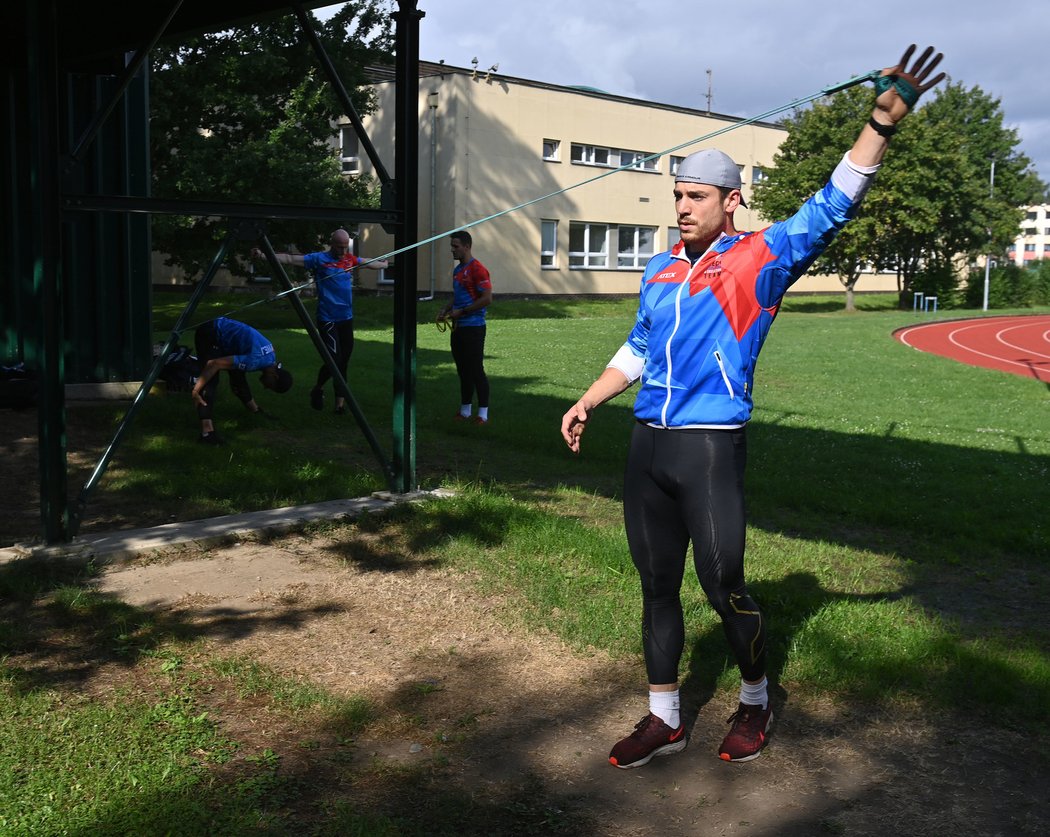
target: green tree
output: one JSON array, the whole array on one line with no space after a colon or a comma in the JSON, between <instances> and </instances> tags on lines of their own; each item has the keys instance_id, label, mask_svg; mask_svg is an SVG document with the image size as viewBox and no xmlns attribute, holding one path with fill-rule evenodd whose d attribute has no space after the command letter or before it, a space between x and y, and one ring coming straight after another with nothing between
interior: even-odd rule
<instances>
[{"instance_id":1,"label":"green tree","mask_svg":"<svg viewBox=\"0 0 1050 837\"><path fill-rule=\"evenodd\" d=\"M1004 127L1000 103L979 89L950 84L937 90L926 104L901 124L874 184L857 216L814 265L814 271L837 274L846 289L846 308L853 308L853 291L864 263L879 269L896 270L901 306L910 305L913 291L920 290L946 298L957 294L957 277L978 254L988 252L990 240L999 252L1016 234L1023 205L1036 199L1045 187L1031 169L1029 159L1017 151L1017 132ZM794 211L804 198L821 187L872 111L871 89L857 86L793 115L786 123L789 133L776 156L769 176L755 191L753 206L768 219L782 218ZM996 182L1003 170L1003 186L990 195L989 174L992 159L996 160Z\"/></svg>"},{"instance_id":2,"label":"green tree","mask_svg":"<svg viewBox=\"0 0 1050 837\"><path fill-rule=\"evenodd\" d=\"M151 159L154 197L180 199L201 199L358 207L376 205L375 184L368 179L343 177L333 143L336 134L333 123L345 112L293 16L284 16L262 25L254 23L176 43L160 43L151 56ZM360 114L368 113L374 106L363 68L388 61L393 48L390 19L385 0L354 0L322 24L310 15L315 29ZM152 228L155 249L168 254L168 263L181 266L192 276L210 262L227 230L225 219L155 215ZM316 247L331 232L310 221L272 223L268 233L278 247L293 244L305 252ZM240 270L231 258L230 269Z\"/></svg>"}]
</instances>

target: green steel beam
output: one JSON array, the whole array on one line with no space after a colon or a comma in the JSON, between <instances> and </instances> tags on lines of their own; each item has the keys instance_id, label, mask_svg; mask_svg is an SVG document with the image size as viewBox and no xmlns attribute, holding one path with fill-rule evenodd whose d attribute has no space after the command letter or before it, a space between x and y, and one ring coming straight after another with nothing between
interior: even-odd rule
<instances>
[{"instance_id":1,"label":"green steel beam","mask_svg":"<svg viewBox=\"0 0 1050 837\"><path fill-rule=\"evenodd\" d=\"M416 9L416 0L399 0L400 10L393 15L396 21L395 164L396 205L402 221L395 234L395 250L407 248L398 259L394 287L394 381L393 404L394 473L398 491L405 493L416 490L416 319L418 250L411 246L418 239L418 204L415 188L418 179L419 23L424 13Z\"/></svg>"},{"instance_id":2,"label":"green steel beam","mask_svg":"<svg viewBox=\"0 0 1050 837\"><path fill-rule=\"evenodd\" d=\"M57 31L57 13L54 1L44 2L25 0L27 24L30 147L29 151L33 294L40 320L36 351L41 372L38 390L38 443L40 467L40 510L45 541L50 544L69 540L69 507L67 489L63 292L61 268L62 235L57 164L59 157L57 105L59 101Z\"/></svg>"}]
</instances>

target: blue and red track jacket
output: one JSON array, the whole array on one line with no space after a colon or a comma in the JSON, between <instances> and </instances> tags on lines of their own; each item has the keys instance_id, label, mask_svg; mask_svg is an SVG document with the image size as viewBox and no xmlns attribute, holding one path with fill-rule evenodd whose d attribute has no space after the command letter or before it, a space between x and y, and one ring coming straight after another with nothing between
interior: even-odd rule
<instances>
[{"instance_id":1,"label":"blue and red track jacket","mask_svg":"<svg viewBox=\"0 0 1050 837\"><path fill-rule=\"evenodd\" d=\"M624 346L609 364L623 372L630 380L642 379L633 410L638 420L657 427L738 427L751 418L754 374L758 356L785 292L806 270L854 214L875 170L859 170L844 159L827 185L807 201L794 216L758 232L723 236L692 266L681 241L671 250L652 257L642 277L637 320Z\"/></svg>"},{"instance_id":2,"label":"blue and red track jacket","mask_svg":"<svg viewBox=\"0 0 1050 837\"><path fill-rule=\"evenodd\" d=\"M316 284L318 301L316 315L318 322L339 322L352 319L353 281L352 269L361 261L354 255L348 252L338 259L329 251L320 251L304 255L303 259L305 268L312 273Z\"/></svg>"}]
</instances>

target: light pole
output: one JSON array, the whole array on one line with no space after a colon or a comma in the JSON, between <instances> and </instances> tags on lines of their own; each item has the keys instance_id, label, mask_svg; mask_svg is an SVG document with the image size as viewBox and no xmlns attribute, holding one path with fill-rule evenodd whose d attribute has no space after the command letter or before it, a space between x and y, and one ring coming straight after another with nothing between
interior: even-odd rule
<instances>
[{"instance_id":1,"label":"light pole","mask_svg":"<svg viewBox=\"0 0 1050 837\"><path fill-rule=\"evenodd\" d=\"M983 291L983 300L982 311L988 311L989 282L990 274L991 255L988 251L986 255L985 273ZM994 195L995 161L992 157L990 168L990 200ZM991 228L988 229L989 240L989 252L991 247Z\"/></svg>"}]
</instances>

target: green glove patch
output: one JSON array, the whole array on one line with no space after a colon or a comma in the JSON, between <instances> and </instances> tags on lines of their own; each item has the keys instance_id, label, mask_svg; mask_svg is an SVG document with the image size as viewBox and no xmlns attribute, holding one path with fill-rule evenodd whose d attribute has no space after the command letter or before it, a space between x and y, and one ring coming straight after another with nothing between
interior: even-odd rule
<instances>
[{"instance_id":1,"label":"green glove patch","mask_svg":"<svg viewBox=\"0 0 1050 837\"><path fill-rule=\"evenodd\" d=\"M916 88L906 81L895 75L878 76L874 81L877 97L888 90L893 87L909 109L913 108L915 104L919 99L920 93Z\"/></svg>"}]
</instances>

